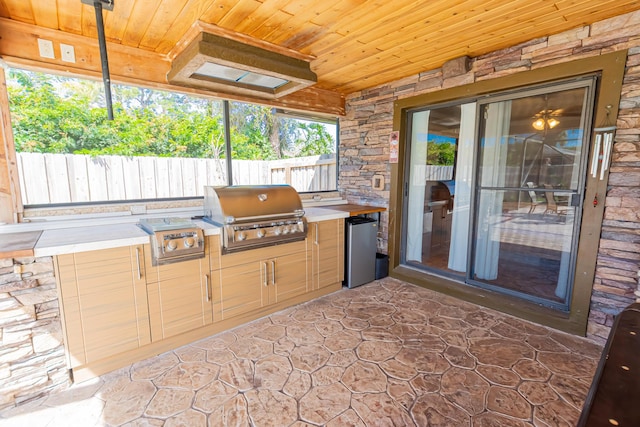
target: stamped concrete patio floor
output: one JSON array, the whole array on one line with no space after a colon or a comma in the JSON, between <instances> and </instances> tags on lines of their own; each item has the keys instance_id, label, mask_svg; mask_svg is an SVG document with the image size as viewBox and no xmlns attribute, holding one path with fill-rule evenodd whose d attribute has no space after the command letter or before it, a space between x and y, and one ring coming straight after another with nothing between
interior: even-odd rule
<instances>
[{"instance_id":1,"label":"stamped concrete patio floor","mask_svg":"<svg viewBox=\"0 0 640 427\"><path fill-rule=\"evenodd\" d=\"M387 277L353 290L344 290L292 308L77 385L65 391L0 413L0 425L55 426L127 425L132 426L474 426L575 426L602 349L593 342L543 327Z\"/></svg>"}]
</instances>

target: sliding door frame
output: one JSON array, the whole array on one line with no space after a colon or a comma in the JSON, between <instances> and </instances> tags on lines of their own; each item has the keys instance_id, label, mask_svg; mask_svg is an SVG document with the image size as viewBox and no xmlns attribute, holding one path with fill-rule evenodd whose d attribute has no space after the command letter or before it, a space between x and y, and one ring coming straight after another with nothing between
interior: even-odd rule
<instances>
[{"instance_id":1,"label":"sliding door frame","mask_svg":"<svg viewBox=\"0 0 640 427\"><path fill-rule=\"evenodd\" d=\"M569 313L563 313L511 296L469 286L454 280L401 264L400 256L404 211L404 199L405 163L391 164L391 188L389 204L389 240L390 276L542 324L578 335L585 336L595 273L595 269L604 212L604 202L594 206L585 202L582 213L582 232L579 238L574 282ZM472 102L494 93L512 91L528 87L594 74L599 75L593 123L603 123L606 119L608 105L611 117L617 118L627 54L625 50L528 71L494 79L442 90L399 100L394 103L393 131L400 132L399 159L405 159L410 139L408 132L408 111L451 102ZM608 178L608 170L602 180L587 175L584 200L605 200ZM589 159L594 155L589 151Z\"/></svg>"}]
</instances>

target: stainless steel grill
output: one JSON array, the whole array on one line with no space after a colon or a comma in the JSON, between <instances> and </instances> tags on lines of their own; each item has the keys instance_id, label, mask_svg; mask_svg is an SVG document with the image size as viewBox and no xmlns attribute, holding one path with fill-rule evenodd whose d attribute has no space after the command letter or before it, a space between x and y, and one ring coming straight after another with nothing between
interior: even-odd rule
<instances>
[{"instance_id":1,"label":"stainless steel grill","mask_svg":"<svg viewBox=\"0 0 640 427\"><path fill-rule=\"evenodd\" d=\"M245 186L205 187L204 220L222 227L222 253L228 253L288 242L303 240L307 237L307 224L299 195L290 185L264 185L262 186Z\"/></svg>"}]
</instances>

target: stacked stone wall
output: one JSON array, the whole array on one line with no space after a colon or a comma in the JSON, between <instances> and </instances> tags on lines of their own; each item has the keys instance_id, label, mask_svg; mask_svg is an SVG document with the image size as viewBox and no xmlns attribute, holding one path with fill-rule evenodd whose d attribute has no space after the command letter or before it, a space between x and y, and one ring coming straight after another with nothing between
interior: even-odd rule
<instances>
[{"instance_id":1,"label":"stacked stone wall","mask_svg":"<svg viewBox=\"0 0 640 427\"><path fill-rule=\"evenodd\" d=\"M446 69L431 70L384 85L351 94L346 99L346 117L340 121L340 167L339 188L343 197L351 202L372 204L388 207L390 190L389 137L392 127L394 101L400 99L561 63L627 49L628 55L618 118L614 118L618 128L615 139L607 193L604 218L588 325L588 337L601 342L607 337L615 315L624 307L634 301L634 292L638 290L638 272L640 268L640 11L620 16L547 37L536 39L505 49L470 59L469 71L463 70L457 74ZM388 236L388 216L383 214L382 219L379 247L386 252ZM385 185L383 190L372 190L371 181L373 175L384 175Z\"/></svg>"},{"instance_id":2,"label":"stacked stone wall","mask_svg":"<svg viewBox=\"0 0 640 427\"><path fill-rule=\"evenodd\" d=\"M22 403L45 395L56 389L66 388L70 381L67 369L62 335L60 314L55 281L52 257L35 258L27 257L0 259L0 409Z\"/></svg>"}]
</instances>

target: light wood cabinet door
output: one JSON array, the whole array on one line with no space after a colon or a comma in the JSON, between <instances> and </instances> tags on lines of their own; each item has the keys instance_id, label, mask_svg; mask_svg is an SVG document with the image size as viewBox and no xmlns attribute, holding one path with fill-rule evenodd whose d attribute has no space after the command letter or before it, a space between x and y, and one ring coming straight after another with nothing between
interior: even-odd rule
<instances>
[{"instance_id":1,"label":"light wood cabinet door","mask_svg":"<svg viewBox=\"0 0 640 427\"><path fill-rule=\"evenodd\" d=\"M220 294L221 318L225 319L254 311L266 306L287 300L304 294L308 291L307 280L307 251L305 241L300 241L276 246L223 255L221 259L220 282Z\"/></svg>"},{"instance_id":2,"label":"light wood cabinet door","mask_svg":"<svg viewBox=\"0 0 640 427\"><path fill-rule=\"evenodd\" d=\"M248 313L261 308L269 303L268 288L267 278L268 274L266 263L257 261L234 266L226 267L221 270L220 296L221 318L224 319Z\"/></svg>"},{"instance_id":3,"label":"light wood cabinet door","mask_svg":"<svg viewBox=\"0 0 640 427\"><path fill-rule=\"evenodd\" d=\"M306 252L298 252L276 258L269 259L264 263L267 268L267 274L269 294L269 304L285 301L304 294L309 290L307 284L307 259Z\"/></svg>"},{"instance_id":4,"label":"light wood cabinet door","mask_svg":"<svg viewBox=\"0 0 640 427\"><path fill-rule=\"evenodd\" d=\"M336 219L309 223L310 233L311 263L312 267L311 272L313 290L318 289L343 281L344 277L344 219Z\"/></svg>"},{"instance_id":5,"label":"light wood cabinet door","mask_svg":"<svg viewBox=\"0 0 640 427\"><path fill-rule=\"evenodd\" d=\"M113 356L126 351L138 348L150 342L150 330L143 262L143 246L122 247L56 256L57 279L60 291L67 345L71 367L75 367Z\"/></svg>"},{"instance_id":6,"label":"light wood cabinet door","mask_svg":"<svg viewBox=\"0 0 640 427\"><path fill-rule=\"evenodd\" d=\"M213 322L213 311L211 299L213 285L211 281L216 279L210 275L209 260L207 256L205 258L190 260L156 266L148 267L147 280L147 288L152 341L157 341L183 333L209 324ZM148 255L144 261L147 266L151 266L151 259Z\"/></svg>"}]
</instances>

